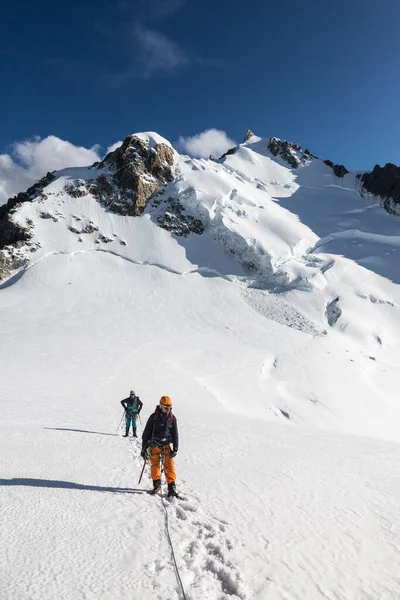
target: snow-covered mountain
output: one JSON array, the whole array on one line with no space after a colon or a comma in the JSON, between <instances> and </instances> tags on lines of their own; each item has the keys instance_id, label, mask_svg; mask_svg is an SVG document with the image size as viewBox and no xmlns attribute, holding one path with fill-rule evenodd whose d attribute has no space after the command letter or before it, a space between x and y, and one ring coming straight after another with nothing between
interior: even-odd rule
<instances>
[{"instance_id":1,"label":"snow-covered mountain","mask_svg":"<svg viewBox=\"0 0 400 600\"><path fill-rule=\"evenodd\" d=\"M181 449L177 459L178 481L188 492L188 501L168 508L187 599L392 599L399 596L400 541L397 508L399 499L400 383L400 219L386 211L365 185L365 175L319 159L296 145L247 133L246 140L219 159L195 159L178 154L168 141L153 133L132 134L99 164L53 172L0 209L1 403L3 407L2 438L8 460L0 489L4 514L2 538L8 541L0 560L4 578L0 598L180 598L164 532L163 508L134 490L140 473L139 444L127 442L115 436L121 416L119 402L133 386L144 401L146 419L163 393L171 396L181 429Z\"/></svg>"},{"instance_id":2,"label":"snow-covered mountain","mask_svg":"<svg viewBox=\"0 0 400 600\"><path fill-rule=\"evenodd\" d=\"M249 353L236 347L236 359L226 373L205 374L210 393L231 395L238 411L247 414L248 408L242 401L249 389L263 419L285 418L291 423L331 428L400 440L400 404L392 392L399 387L399 271L400 222L369 199L361 197L358 172L336 176L332 168L295 145L248 135L247 141L217 160L197 160L175 153L168 141L153 133L130 135L120 148L92 167L68 169L48 175L12 209L11 219L3 218L3 228L16 240L2 249L3 277L14 267L21 267L3 286L11 283L52 256L63 255L72 258L94 251L139 265L151 265L193 281L196 275L221 279L243 308L240 320L244 325L246 312L258 317L258 330L270 332L270 339L248 370L241 362ZM276 341L270 328L278 324ZM189 368L197 370L197 358ZM251 335L246 343L255 344Z\"/></svg>"}]
</instances>

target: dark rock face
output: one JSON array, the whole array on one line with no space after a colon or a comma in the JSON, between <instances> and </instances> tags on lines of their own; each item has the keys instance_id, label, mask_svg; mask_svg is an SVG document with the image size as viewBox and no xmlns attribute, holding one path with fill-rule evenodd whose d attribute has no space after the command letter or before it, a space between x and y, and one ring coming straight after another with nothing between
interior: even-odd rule
<instances>
[{"instance_id":1,"label":"dark rock face","mask_svg":"<svg viewBox=\"0 0 400 600\"><path fill-rule=\"evenodd\" d=\"M280 140L276 138L271 138L267 149L275 156L281 156L292 168L297 169L311 158L319 159L318 157L312 154L308 149L304 149L297 144L284 140ZM324 163L332 168L335 175L340 178L349 172L343 165L335 165L331 160L325 160Z\"/></svg>"},{"instance_id":2,"label":"dark rock face","mask_svg":"<svg viewBox=\"0 0 400 600\"><path fill-rule=\"evenodd\" d=\"M383 168L376 164L374 168L371 172L357 176L361 181L363 185L363 189L370 193L383 199L383 205L386 210L392 214L400 215L400 167L388 162Z\"/></svg>"},{"instance_id":3,"label":"dark rock face","mask_svg":"<svg viewBox=\"0 0 400 600\"><path fill-rule=\"evenodd\" d=\"M169 197L165 202L165 208L156 218L158 224L163 228L179 236L187 237L191 233L195 233L201 235L204 231L204 226L201 220L189 215L184 215L185 209L178 200Z\"/></svg>"},{"instance_id":4,"label":"dark rock face","mask_svg":"<svg viewBox=\"0 0 400 600\"><path fill-rule=\"evenodd\" d=\"M323 161L326 165L331 167L335 175L336 176L340 178L345 177L343 176L350 172L342 165L339 165L335 164L330 160L328 159Z\"/></svg>"},{"instance_id":5,"label":"dark rock face","mask_svg":"<svg viewBox=\"0 0 400 600\"><path fill-rule=\"evenodd\" d=\"M236 150L237 152L238 147L234 147L229 149L228 148L227 152L222 155L218 160L223 160L226 156L235 154Z\"/></svg>"},{"instance_id":6,"label":"dark rock face","mask_svg":"<svg viewBox=\"0 0 400 600\"><path fill-rule=\"evenodd\" d=\"M345 177L343 176L349 173L349 171L343 166L345 165L339 165L335 164L333 170L335 175L340 178Z\"/></svg>"},{"instance_id":7,"label":"dark rock face","mask_svg":"<svg viewBox=\"0 0 400 600\"><path fill-rule=\"evenodd\" d=\"M30 240L32 236L28 228L26 229L15 223L9 218L7 218L8 214L0 220L0 249L6 246L10 245L14 245L20 242L26 242Z\"/></svg>"},{"instance_id":8,"label":"dark rock face","mask_svg":"<svg viewBox=\"0 0 400 600\"><path fill-rule=\"evenodd\" d=\"M274 137L269 140L268 149L273 156L281 156L292 168L296 169L300 167L300 165L310 158L310 154L306 152L298 145L294 143L284 140L280 140Z\"/></svg>"},{"instance_id":9,"label":"dark rock face","mask_svg":"<svg viewBox=\"0 0 400 600\"><path fill-rule=\"evenodd\" d=\"M25 192L21 193L14 197L9 199L7 203L0 207L0 281L11 274L12 270L19 268L28 262L26 256L20 251L23 247L28 245L32 237L31 229L33 224L28 222L26 228L16 223L12 220L12 216L21 205L25 202L30 202L42 193L44 188L56 178L50 171L45 177L38 181ZM36 248L33 246L29 249L33 252Z\"/></svg>"},{"instance_id":10,"label":"dark rock face","mask_svg":"<svg viewBox=\"0 0 400 600\"><path fill-rule=\"evenodd\" d=\"M100 202L114 212L126 215L136 216L142 213L149 198L164 185L173 179L172 167L174 162L174 153L171 147L165 144L156 144L153 148L149 148L144 140L134 135L126 138L121 146L111 153L97 165L97 169L108 169L112 174L102 173L91 183L89 191L99 198Z\"/></svg>"},{"instance_id":11,"label":"dark rock face","mask_svg":"<svg viewBox=\"0 0 400 600\"><path fill-rule=\"evenodd\" d=\"M254 134L252 130L248 129L245 135L244 139L244 143L246 143L250 138L254 136Z\"/></svg>"},{"instance_id":12,"label":"dark rock face","mask_svg":"<svg viewBox=\"0 0 400 600\"><path fill-rule=\"evenodd\" d=\"M14 269L18 269L25 265L28 261L25 254L20 250L29 244L32 237L31 228L29 224L26 229L13 222L7 212L6 214L0 221L0 281L9 276ZM37 249L32 245L30 249L32 252Z\"/></svg>"}]
</instances>

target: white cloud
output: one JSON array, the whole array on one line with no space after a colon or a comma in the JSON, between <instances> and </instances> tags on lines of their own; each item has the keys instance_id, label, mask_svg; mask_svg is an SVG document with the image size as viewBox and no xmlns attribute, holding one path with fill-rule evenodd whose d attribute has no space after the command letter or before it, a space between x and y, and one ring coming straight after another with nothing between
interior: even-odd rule
<instances>
[{"instance_id":1,"label":"white cloud","mask_svg":"<svg viewBox=\"0 0 400 600\"><path fill-rule=\"evenodd\" d=\"M155 71L169 71L188 63L188 59L184 51L172 40L160 33L137 24L135 27L135 38L139 53L140 60L143 64L147 75L149 75Z\"/></svg>"},{"instance_id":2,"label":"white cloud","mask_svg":"<svg viewBox=\"0 0 400 600\"><path fill-rule=\"evenodd\" d=\"M118 141L108 147L106 151L106 155L112 152L113 152L122 145L123 141Z\"/></svg>"},{"instance_id":3,"label":"white cloud","mask_svg":"<svg viewBox=\"0 0 400 600\"><path fill-rule=\"evenodd\" d=\"M26 189L36 181L45 175L48 171L59 170L67 167L91 165L100 159L99 153L100 147L96 145L91 148L79 147L72 144L55 136L49 136L43 139L38 137L33 140L18 142L12 145L10 154L0 154L0 205L4 204L9 198Z\"/></svg>"},{"instance_id":4,"label":"white cloud","mask_svg":"<svg viewBox=\"0 0 400 600\"><path fill-rule=\"evenodd\" d=\"M199 134L186 138L181 136L178 141L177 145L179 150L187 153L192 156L202 158L208 158L212 154L217 157L221 156L223 154L229 149L237 145L235 141L229 138L225 131L214 129L209 129Z\"/></svg>"},{"instance_id":5,"label":"white cloud","mask_svg":"<svg viewBox=\"0 0 400 600\"><path fill-rule=\"evenodd\" d=\"M16 164L10 156L6 154L2 154L0 157L0 206L4 204L7 200L18 192L26 190L34 180L34 178L30 177L27 171L23 168Z\"/></svg>"},{"instance_id":6,"label":"white cloud","mask_svg":"<svg viewBox=\"0 0 400 600\"><path fill-rule=\"evenodd\" d=\"M44 139L37 138L31 141L18 142L13 145L13 154L25 167L38 173L61 169L67 166L83 166L90 165L97 160L99 160L98 148L100 146L96 145L89 149L76 146L67 141L51 135Z\"/></svg>"}]
</instances>

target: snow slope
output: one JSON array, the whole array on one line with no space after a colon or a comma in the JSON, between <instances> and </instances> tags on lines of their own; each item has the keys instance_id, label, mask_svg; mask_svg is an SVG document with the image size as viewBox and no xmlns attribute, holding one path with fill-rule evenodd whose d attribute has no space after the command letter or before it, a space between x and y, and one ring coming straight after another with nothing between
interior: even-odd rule
<instances>
[{"instance_id":1,"label":"snow slope","mask_svg":"<svg viewBox=\"0 0 400 600\"><path fill-rule=\"evenodd\" d=\"M355 173L338 180L329 167L314 159L295 171L268 153L266 141L254 137L220 161L193 160L176 154L175 179L139 219L107 213L91 195L73 199L64 190L66 182L85 175L81 171L65 172L45 189L47 198L20 206L14 220L34 222L34 243L40 244L27 267L0 285L0 327L2 476L0 490L0 599L175 599L183 597L176 578L165 529L165 513L187 599L332 600L391 600L400 596L399 431L399 302L398 259L399 221L357 194ZM140 487L140 442L118 436L122 411L119 402L133 386L144 402L143 421L150 415L161 394L171 395L182 439L177 459L178 485L187 500L166 505L142 492L152 485L147 473ZM205 224L205 234L181 239L158 227L157 216L172 196ZM92 224L93 232L80 235L68 228L83 229Z\"/></svg>"}]
</instances>

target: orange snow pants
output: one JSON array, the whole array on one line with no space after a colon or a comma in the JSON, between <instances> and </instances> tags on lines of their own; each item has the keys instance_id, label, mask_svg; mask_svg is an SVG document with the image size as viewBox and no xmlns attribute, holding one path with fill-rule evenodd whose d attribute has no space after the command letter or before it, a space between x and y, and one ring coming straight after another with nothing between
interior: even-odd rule
<instances>
[{"instance_id":1,"label":"orange snow pants","mask_svg":"<svg viewBox=\"0 0 400 600\"><path fill-rule=\"evenodd\" d=\"M160 467L161 455L163 448L158 446L154 446L150 445L149 452L150 456L151 474L151 479L156 480L161 479L161 472ZM166 480L168 484L175 482L176 478L175 467L173 458L171 456L171 449L170 445L164 446L164 469Z\"/></svg>"}]
</instances>

